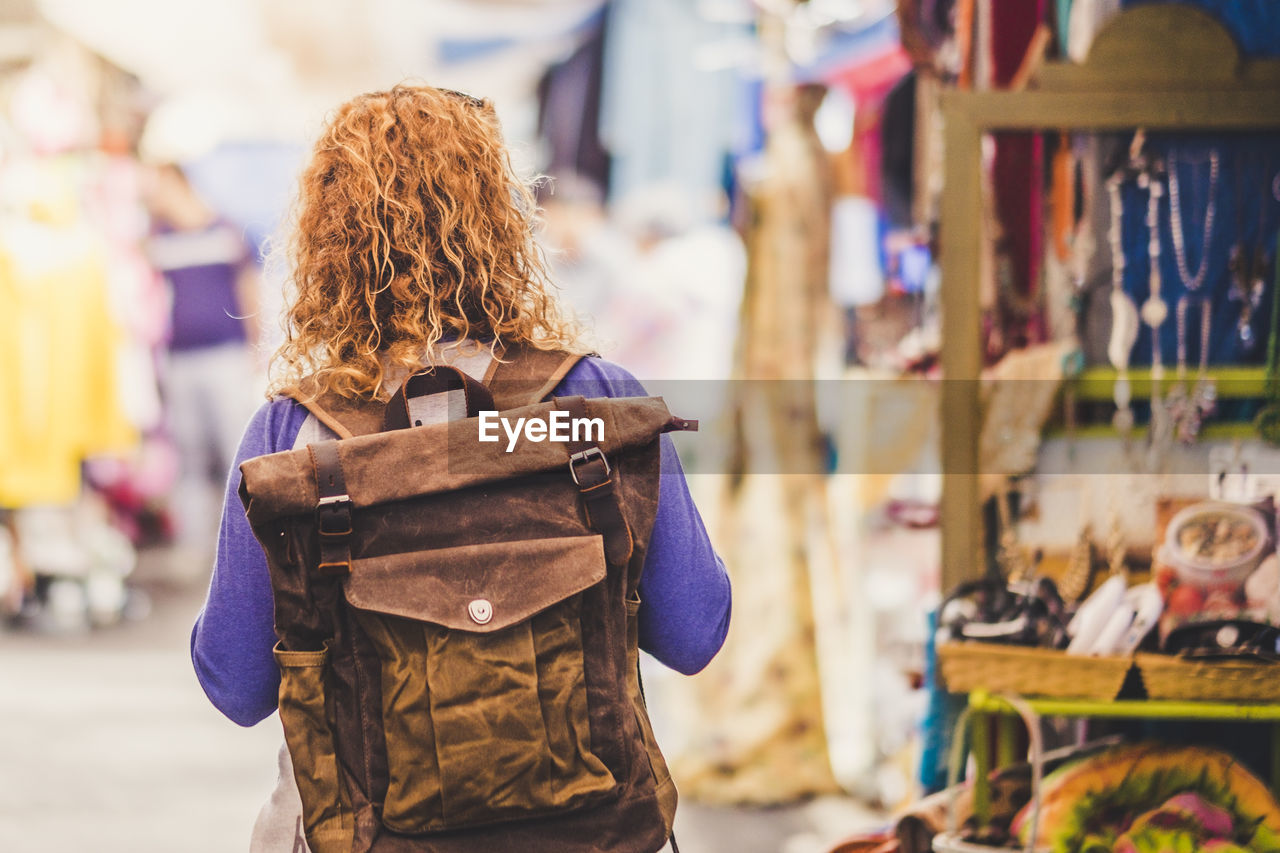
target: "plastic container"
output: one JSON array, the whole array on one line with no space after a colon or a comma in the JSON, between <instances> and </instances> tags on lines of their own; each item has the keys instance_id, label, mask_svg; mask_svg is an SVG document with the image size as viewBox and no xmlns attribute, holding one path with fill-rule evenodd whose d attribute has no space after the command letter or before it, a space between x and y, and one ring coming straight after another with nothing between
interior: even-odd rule
<instances>
[{"instance_id":1,"label":"plastic container","mask_svg":"<svg viewBox=\"0 0 1280 853\"><path fill-rule=\"evenodd\" d=\"M1208 588L1242 584L1266 555L1270 539L1266 521L1262 514L1251 507L1221 502L1204 502L1187 507L1175 515L1168 525L1165 539L1157 555L1157 560L1174 571L1180 583Z\"/></svg>"}]
</instances>

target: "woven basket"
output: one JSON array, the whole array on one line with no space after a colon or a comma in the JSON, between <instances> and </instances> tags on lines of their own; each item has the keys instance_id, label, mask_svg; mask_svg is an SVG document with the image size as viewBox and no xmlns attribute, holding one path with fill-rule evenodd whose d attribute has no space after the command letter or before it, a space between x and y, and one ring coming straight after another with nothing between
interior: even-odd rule
<instances>
[{"instance_id":1,"label":"woven basket","mask_svg":"<svg viewBox=\"0 0 1280 853\"><path fill-rule=\"evenodd\" d=\"M995 693L1012 693L1023 696L1109 700L1117 697L1134 662L1130 657L1090 657L1069 655L1057 650L972 642L941 644L937 650L941 674L948 691L965 692L982 689Z\"/></svg>"},{"instance_id":2,"label":"woven basket","mask_svg":"<svg viewBox=\"0 0 1280 853\"><path fill-rule=\"evenodd\" d=\"M1138 654L1136 662L1149 699L1234 702L1280 702L1280 664L1245 660L1223 660L1201 661L1169 655L1151 654Z\"/></svg>"}]
</instances>

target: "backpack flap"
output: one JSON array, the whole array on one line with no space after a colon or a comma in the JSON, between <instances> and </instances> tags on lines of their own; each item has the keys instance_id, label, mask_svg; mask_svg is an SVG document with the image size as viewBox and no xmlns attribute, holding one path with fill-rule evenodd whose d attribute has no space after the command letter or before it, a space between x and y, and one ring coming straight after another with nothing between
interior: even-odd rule
<instances>
[{"instance_id":1,"label":"backpack flap","mask_svg":"<svg viewBox=\"0 0 1280 853\"><path fill-rule=\"evenodd\" d=\"M440 424L358 436L335 443L354 510L524 476L560 470L569 477L567 444L550 441L510 441L503 428L492 426L482 442L481 417ZM242 497L251 525L259 526L284 517L313 514L319 499L312 456L305 448L256 457L242 463ZM664 432L696 429L696 422L673 417L660 397L643 398L603 398L586 400L586 415L603 421L603 439L597 445L608 458L648 445ZM528 419L548 421L553 411L559 411L555 403L544 403L501 412L509 425Z\"/></svg>"},{"instance_id":2,"label":"backpack flap","mask_svg":"<svg viewBox=\"0 0 1280 853\"><path fill-rule=\"evenodd\" d=\"M451 630L492 633L524 621L551 606L602 581L607 576L601 536L592 535L468 545L416 553L396 554L355 560L344 590L347 601L357 608L440 625ZM534 575L530 567L542 569Z\"/></svg>"}]
</instances>

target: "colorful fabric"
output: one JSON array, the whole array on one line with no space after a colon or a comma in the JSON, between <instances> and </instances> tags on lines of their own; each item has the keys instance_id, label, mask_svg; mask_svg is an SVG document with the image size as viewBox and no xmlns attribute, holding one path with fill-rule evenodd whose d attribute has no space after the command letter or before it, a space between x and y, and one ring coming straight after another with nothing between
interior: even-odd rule
<instances>
[{"instance_id":1,"label":"colorful fabric","mask_svg":"<svg viewBox=\"0 0 1280 853\"><path fill-rule=\"evenodd\" d=\"M156 268L163 273L171 288L172 314L169 346L171 350L179 351L245 341L246 337L237 295L237 278L251 259L251 251L238 229L226 222L216 221L206 228L188 231L161 230L148 241L148 254Z\"/></svg>"},{"instance_id":2,"label":"colorful fabric","mask_svg":"<svg viewBox=\"0 0 1280 853\"><path fill-rule=\"evenodd\" d=\"M0 248L0 410L0 507L71 503L80 494L81 464L90 455L126 450L136 442L136 432L119 406L117 363L120 332L111 321L107 297L105 263L86 236L74 231L10 223L6 241Z\"/></svg>"}]
</instances>

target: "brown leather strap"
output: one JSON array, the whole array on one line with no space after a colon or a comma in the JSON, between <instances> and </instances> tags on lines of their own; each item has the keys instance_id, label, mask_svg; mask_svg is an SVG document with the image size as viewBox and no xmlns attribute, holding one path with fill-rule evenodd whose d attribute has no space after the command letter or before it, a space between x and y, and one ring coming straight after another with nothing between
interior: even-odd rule
<instances>
[{"instance_id":1,"label":"brown leather strap","mask_svg":"<svg viewBox=\"0 0 1280 853\"><path fill-rule=\"evenodd\" d=\"M379 431L382 427L385 405L379 401L345 398L330 392L322 392L310 376L299 383L299 388L286 392L340 438L349 438Z\"/></svg>"},{"instance_id":2,"label":"brown leather strap","mask_svg":"<svg viewBox=\"0 0 1280 853\"><path fill-rule=\"evenodd\" d=\"M598 445L583 441L570 441L563 444L567 452L570 474L578 488L589 526L601 534L607 561L615 565L626 565L634 552L634 541L620 504L619 497L615 489L615 477L606 457ZM586 419L588 415L584 398L580 396L554 398L555 407L569 412L572 419Z\"/></svg>"},{"instance_id":3,"label":"brown leather strap","mask_svg":"<svg viewBox=\"0 0 1280 853\"><path fill-rule=\"evenodd\" d=\"M523 345L513 345L495 355L495 360L483 381L490 388L499 411L541 402L547 398L564 377L583 356L559 351L541 350Z\"/></svg>"},{"instance_id":4,"label":"brown leather strap","mask_svg":"<svg viewBox=\"0 0 1280 853\"><path fill-rule=\"evenodd\" d=\"M351 512L352 503L347 491L339 451L339 442L334 440L308 445L317 484L317 498L316 515L320 555L318 571L321 575L345 575L350 573L351 562L350 537L353 529Z\"/></svg>"},{"instance_id":5,"label":"brown leather strap","mask_svg":"<svg viewBox=\"0 0 1280 853\"><path fill-rule=\"evenodd\" d=\"M695 419L686 419L672 416L668 423L662 429L663 433L683 431L695 432L699 430L699 420Z\"/></svg>"},{"instance_id":6,"label":"brown leather strap","mask_svg":"<svg viewBox=\"0 0 1280 853\"><path fill-rule=\"evenodd\" d=\"M464 391L467 417L474 417L481 411L491 411L496 409L492 395L486 387L458 368L445 365L437 365L409 377L387 404L383 425L384 430L403 429L411 426L410 419L409 401L414 398L456 390ZM419 422L412 426L421 426Z\"/></svg>"}]
</instances>

